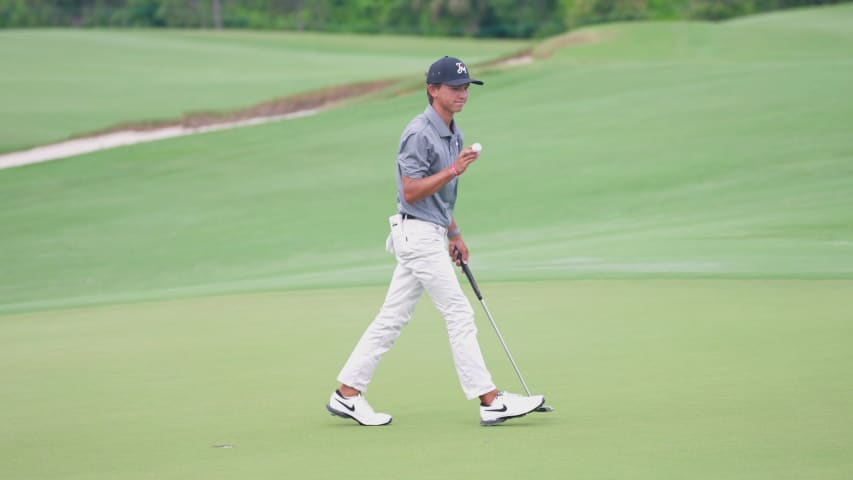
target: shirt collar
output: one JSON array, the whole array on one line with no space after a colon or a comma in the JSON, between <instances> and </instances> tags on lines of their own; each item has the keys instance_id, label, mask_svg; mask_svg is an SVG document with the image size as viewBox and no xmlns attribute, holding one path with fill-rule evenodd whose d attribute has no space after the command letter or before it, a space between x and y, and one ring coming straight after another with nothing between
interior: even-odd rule
<instances>
[{"instance_id":1,"label":"shirt collar","mask_svg":"<svg viewBox=\"0 0 853 480\"><path fill-rule=\"evenodd\" d=\"M453 134L445 123L441 117L435 110L432 105L428 105L424 113L430 122L438 132L440 136L445 137L451 137Z\"/></svg>"}]
</instances>

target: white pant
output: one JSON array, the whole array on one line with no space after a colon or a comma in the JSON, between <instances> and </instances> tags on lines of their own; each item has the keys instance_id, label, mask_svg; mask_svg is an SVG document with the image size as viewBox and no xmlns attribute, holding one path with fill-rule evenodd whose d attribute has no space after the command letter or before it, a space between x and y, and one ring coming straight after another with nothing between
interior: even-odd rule
<instances>
[{"instance_id":1,"label":"white pant","mask_svg":"<svg viewBox=\"0 0 853 480\"><path fill-rule=\"evenodd\" d=\"M455 365L463 391L469 400L489 392L496 388L486 367L477 338L477 330L471 305L461 288L447 249L446 229L431 223L411 219L403 220L399 214L389 217L391 231L387 247L395 253L398 262L383 305L379 313L360 339L338 377L339 382L362 391L366 390L382 357L392 346L412 317L416 305L425 290L445 319Z\"/></svg>"}]
</instances>

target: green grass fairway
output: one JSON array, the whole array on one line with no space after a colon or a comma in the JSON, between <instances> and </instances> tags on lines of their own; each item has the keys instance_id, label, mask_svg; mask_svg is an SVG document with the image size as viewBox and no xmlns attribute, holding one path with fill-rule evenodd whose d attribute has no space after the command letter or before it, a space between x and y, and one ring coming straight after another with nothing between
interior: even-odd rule
<instances>
[{"instance_id":1,"label":"green grass fairway","mask_svg":"<svg viewBox=\"0 0 853 480\"><path fill-rule=\"evenodd\" d=\"M70 479L343 478L461 478L483 476L495 478L778 479L846 479L853 470L850 390L852 281L607 281L483 284L484 293L532 388L547 394L554 413L533 415L499 427L479 427L476 402L466 402L457 384L442 320L432 305L422 303L413 322L381 366L367 398L396 417L390 427L370 429L328 415L323 409L341 364L385 293L381 287L254 294L5 316L0 324L1 373L5 386L0 392L0 445L5 479ZM480 314L481 340L488 361L500 385L519 391L518 383L485 317Z\"/></svg>"},{"instance_id":2,"label":"green grass fairway","mask_svg":"<svg viewBox=\"0 0 853 480\"><path fill-rule=\"evenodd\" d=\"M392 78L423 71L440 53L452 50L471 63L491 60L523 49L527 43L518 41L490 41L388 36L299 34L243 31L95 30L0 30L0 65L6 66L0 80L0 153L60 140L124 123L178 119L185 113L235 110L273 99L346 83Z\"/></svg>"},{"instance_id":3,"label":"green grass fairway","mask_svg":"<svg viewBox=\"0 0 853 480\"><path fill-rule=\"evenodd\" d=\"M457 217L485 276L504 280L630 276L853 278L853 138L850 134L853 101L847 89L853 82L853 39L819 43L810 29L780 29L813 49L803 53L761 44L769 29L736 24L675 24L602 27L606 41L563 51L530 66L484 72L485 87L476 89L460 120L469 141L485 145L482 159L463 179ZM203 294L314 286L380 284L386 282L384 243L387 216L395 210L394 157L399 134L413 115L425 107L422 92L366 101L304 119L135 146L0 172L0 228L4 228L0 262L9 280L0 284L0 312ZM743 51L721 47L735 31L747 46ZM820 10L830 19L853 12L848 6ZM642 43L649 48L644 58L634 58Z\"/></svg>"},{"instance_id":4,"label":"green grass fairway","mask_svg":"<svg viewBox=\"0 0 853 480\"><path fill-rule=\"evenodd\" d=\"M429 301L422 301L412 324L381 365L368 396L376 408L395 414L391 427L370 430L328 415L323 406L352 347L380 306L394 261L383 249L388 216L395 211L394 160L400 131L426 105L423 91L376 95L308 118L152 143L0 171L0 476L14 480L278 478L439 479L470 477L560 479L849 479L853 473L853 394L853 207L853 34L853 4L752 17L718 24L646 23L600 26L538 44L532 65L474 70L485 82L458 118L469 143L482 142L484 155L463 177L456 216L472 251L471 267L528 381L556 410L492 428L479 427L476 402L466 402L456 380L443 322ZM178 52L144 64L148 77L177 80L203 93L190 104L162 100L145 80L132 82L138 98L113 111L109 98L90 103L100 121L174 115L163 109L226 108L301 89L306 81L280 85L285 67L275 62L287 42L305 38L303 60L348 58L418 78L433 57L452 52L472 62L511 51L513 44L414 39L346 44L340 37L292 37L250 33L0 31L0 50L30 34L35 55L57 38L108 38L152 55L179 47L202 55L182 70ZM484 353L500 386L515 392L521 388L475 299ZM88 89L97 77L106 93L132 76L132 63L78 76ZM78 118L81 104L72 89L59 89L51 129ZM387 76L349 67L325 71L342 82ZM63 62L38 64L39 78L65 78ZM315 86L314 71L304 61L294 74ZM231 63L224 68L213 52L230 45ZM19 104L11 111L39 116L35 103Z\"/></svg>"}]
</instances>

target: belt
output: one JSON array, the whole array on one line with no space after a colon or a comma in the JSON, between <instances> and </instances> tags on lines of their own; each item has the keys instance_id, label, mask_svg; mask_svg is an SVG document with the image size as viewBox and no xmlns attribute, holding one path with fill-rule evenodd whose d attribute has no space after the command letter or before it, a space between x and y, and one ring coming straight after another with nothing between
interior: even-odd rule
<instances>
[{"instance_id":1,"label":"belt","mask_svg":"<svg viewBox=\"0 0 853 480\"><path fill-rule=\"evenodd\" d=\"M424 220L414 216L410 214L405 213L401 213L401 217L404 219L417 220L424 221Z\"/></svg>"}]
</instances>

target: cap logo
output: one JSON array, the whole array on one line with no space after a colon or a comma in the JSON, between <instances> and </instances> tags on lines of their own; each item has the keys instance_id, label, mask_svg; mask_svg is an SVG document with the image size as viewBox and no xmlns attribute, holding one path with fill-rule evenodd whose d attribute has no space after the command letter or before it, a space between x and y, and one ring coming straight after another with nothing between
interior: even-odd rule
<instances>
[{"instance_id":1,"label":"cap logo","mask_svg":"<svg viewBox=\"0 0 853 480\"><path fill-rule=\"evenodd\" d=\"M465 63L458 62L456 63L457 69L457 74L461 74L463 73L467 74L468 73L467 68L464 64Z\"/></svg>"}]
</instances>

